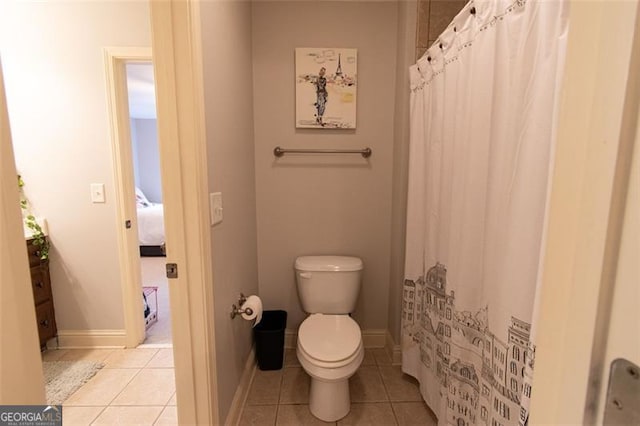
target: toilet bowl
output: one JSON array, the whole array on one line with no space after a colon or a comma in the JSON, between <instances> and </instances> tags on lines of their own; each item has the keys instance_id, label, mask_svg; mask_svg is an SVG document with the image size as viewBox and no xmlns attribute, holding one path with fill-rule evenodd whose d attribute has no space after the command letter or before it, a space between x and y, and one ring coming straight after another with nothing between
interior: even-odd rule
<instances>
[{"instance_id":1,"label":"toilet bowl","mask_svg":"<svg viewBox=\"0 0 640 426\"><path fill-rule=\"evenodd\" d=\"M298 331L297 358L304 369L311 377L309 407L312 414L319 419L329 422L339 420L348 414L350 409L349 378L356 372L364 357L364 352L360 327L349 315L355 308L361 284L363 263L360 258L349 256L303 256L297 258L295 262L296 280L297 288L303 310L310 314L301 324Z\"/></svg>"},{"instance_id":2,"label":"toilet bowl","mask_svg":"<svg viewBox=\"0 0 640 426\"><path fill-rule=\"evenodd\" d=\"M298 333L297 356L303 368L311 376L311 384L309 398L309 407L312 414L319 419L329 422L338 420L346 416L350 410L350 399L348 379L355 373L361 364L364 357L364 351L360 329L357 323L348 315L312 314L301 325Z\"/></svg>"}]
</instances>

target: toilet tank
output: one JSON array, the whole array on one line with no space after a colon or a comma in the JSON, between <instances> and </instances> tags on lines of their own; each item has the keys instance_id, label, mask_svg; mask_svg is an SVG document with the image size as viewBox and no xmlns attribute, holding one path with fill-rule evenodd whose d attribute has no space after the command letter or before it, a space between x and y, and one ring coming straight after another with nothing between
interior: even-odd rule
<instances>
[{"instance_id":1,"label":"toilet tank","mask_svg":"<svg viewBox=\"0 0 640 426\"><path fill-rule=\"evenodd\" d=\"M346 256L302 256L297 258L294 264L298 293L303 310L308 313L346 314L354 312L360 289L363 266L361 258Z\"/></svg>"}]
</instances>

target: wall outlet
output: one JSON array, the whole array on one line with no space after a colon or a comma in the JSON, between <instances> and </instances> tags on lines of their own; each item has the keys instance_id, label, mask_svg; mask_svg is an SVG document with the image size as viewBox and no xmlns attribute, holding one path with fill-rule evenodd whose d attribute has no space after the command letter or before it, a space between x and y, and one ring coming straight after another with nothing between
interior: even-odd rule
<instances>
[{"instance_id":1,"label":"wall outlet","mask_svg":"<svg viewBox=\"0 0 640 426\"><path fill-rule=\"evenodd\" d=\"M104 184L100 183L95 183L90 185L91 193L91 199L92 203L105 203L105 189Z\"/></svg>"},{"instance_id":2,"label":"wall outlet","mask_svg":"<svg viewBox=\"0 0 640 426\"><path fill-rule=\"evenodd\" d=\"M221 191L214 193L210 193L210 212L211 224L212 226L222 222L223 218L222 195Z\"/></svg>"}]
</instances>

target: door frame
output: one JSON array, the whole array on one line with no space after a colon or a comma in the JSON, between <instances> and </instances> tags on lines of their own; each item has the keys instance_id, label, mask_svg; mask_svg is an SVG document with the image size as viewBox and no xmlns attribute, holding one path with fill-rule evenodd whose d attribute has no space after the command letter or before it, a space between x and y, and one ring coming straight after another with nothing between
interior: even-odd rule
<instances>
[{"instance_id":1,"label":"door frame","mask_svg":"<svg viewBox=\"0 0 640 426\"><path fill-rule=\"evenodd\" d=\"M125 331L125 346L131 349L142 343L145 337L144 319L141 313L141 276L136 213L134 172L125 64L130 63L152 63L152 52L150 48L140 47L108 47L104 49L110 118L112 132L111 136L115 186L115 199L118 227L117 237ZM130 229L125 226L126 220L131 222Z\"/></svg>"},{"instance_id":2,"label":"door frame","mask_svg":"<svg viewBox=\"0 0 640 426\"><path fill-rule=\"evenodd\" d=\"M2 237L0 241L0 369L2 376L0 383L0 404L5 405L44 404L46 400L35 307L19 202L17 175L4 87L2 65L0 60L0 233Z\"/></svg>"},{"instance_id":3,"label":"door frame","mask_svg":"<svg viewBox=\"0 0 640 426\"><path fill-rule=\"evenodd\" d=\"M144 338L144 327L139 307L140 275L136 225L125 230L125 220L135 219L132 159L128 107L119 107L127 97L124 67L125 62L152 61L154 68L158 131L163 198L167 262L178 266L178 278L169 280L173 347L178 417L179 424L219 424L215 351L211 243L208 197L208 180L204 112L202 63L199 9L197 2L172 0L164 2L150 2L152 48L106 48L105 54L112 118L117 210L119 227L119 241L126 337L127 347L136 347Z\"/></svg>"},{"instance_id":4,"label":"door frame","mask_svg":"<svg viewBox=\"0 0 640 426\"><path fill-rule=\"evenodd\" d=\"M640 93L640 86L634 77L640 72L640 33L635 28L640 19L637 2L605 2L571 1L566 63L561 92L557 136L541 287L534 374L529 424L594 424L599 410L599 393L607 388L601 375L604 369L602 352L606 346L608 318L617 265L622 220L624 216L624 198L627 194L630 162L636 131ZM613 43L611 34L620 34Z\"/></svg>"},{"instance_id":5,"label":"door frame","mask_svg":"<svg viewBox=\"0 0 640 426\"><path fill-rule=\"evenodd\" d=\"M207 153L204 113L204 87L199 3L195 1L169 0L160 2L150 2L153 56L158 119L158 129L165 217L167 261L178 264L178 278L170 280L170 294L179 424L219 424L217 377L215 358L214 303L212 269L211 228L209 219Z\"/></svg>"}]
</instances>

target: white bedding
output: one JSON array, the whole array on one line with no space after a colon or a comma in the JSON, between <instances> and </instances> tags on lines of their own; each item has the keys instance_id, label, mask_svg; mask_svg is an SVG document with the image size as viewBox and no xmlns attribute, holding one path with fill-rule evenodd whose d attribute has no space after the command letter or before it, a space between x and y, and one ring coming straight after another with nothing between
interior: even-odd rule
<instances>
[{"instance_id":1,"label":"white bedding","mask_svg":"<svg viewBox=\"0 0 640 426\"><path fill-rule=\"evenodd\" d=\"M138 225L139 245L144 246L157 246L162 245L165 241L164 223L163 214L163 204L152 204L146 207L137 207Z\"/></svg>"}]
</instances>

